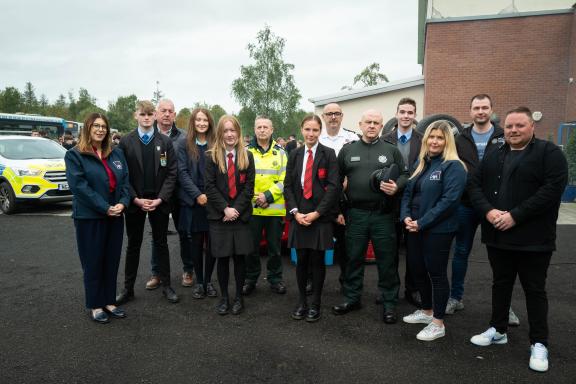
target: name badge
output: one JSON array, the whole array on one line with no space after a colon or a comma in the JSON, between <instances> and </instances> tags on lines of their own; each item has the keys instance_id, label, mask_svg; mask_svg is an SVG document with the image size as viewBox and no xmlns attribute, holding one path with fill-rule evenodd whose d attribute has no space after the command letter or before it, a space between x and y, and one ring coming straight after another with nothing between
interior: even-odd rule
<instances>
[{"instance_id":1,"label":"name badge","mask_svg":"<svg viewBox=\"0 0 576 384\"><path fill-rule=\"evenodd\" d=\"M350 161L353 162L359 162L360 160L360 156L354 156L350 158Z\"/></svg>"},{"instance_id":2,"label":"name badge","mask_svg":"<svg viewBox=\"0 0 576 384\"><path fill-rule=\"evenodd\" d=\"M441 179L441 177L442 171L438 170L439 171L434 171L430 176L429 180L434 181L440 181Z\"/></svg>"},{"instance_id":3,"label":"name badge","mask_svg":"<svg viewBox=\"0 0 576 384\"><path fill-rule=\"evenodd\" d=\"M113 163L113 165L117 168L115 169L122 170L122 163L119 161L115 161L111 162Z\"/></svg>"},{"instance_id":4,"label":"name badge","mask_svg":"<svg viewBox=\"0 0 576 384\"><path fill-rule=\"evenodd\" d=\"M166 167L167 165L167 159L166 152L165 152L160 155L160 164L162 167Z\"/></svg>"}]
</instances>

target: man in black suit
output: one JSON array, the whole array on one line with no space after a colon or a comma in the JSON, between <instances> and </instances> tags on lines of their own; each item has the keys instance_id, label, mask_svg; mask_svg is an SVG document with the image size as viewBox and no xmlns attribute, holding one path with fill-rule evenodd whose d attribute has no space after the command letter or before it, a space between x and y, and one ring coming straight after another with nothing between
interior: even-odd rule
<instances>
[{"instance_id":1,"label":"man in black suit","mask_svg":"<svg viewBox=\"0 0 576 384\"><path fill-rule=\"evenodd\" d=\"M170 201L175 187L177 175L177 163L172 143L169 137L161 134L153 126L156 114L154 105L148 101L140 101L137 105L135 117L138 122L138 128L123 137L119 146L125 154L129 170L131 204L126 212L126 228L128 240L126 255L124 288L117 298L118 304L125 303L134 298L134 286L137 274L146 216L148 215L152 231L154 247L158 262L158 273L163 285L163 294L170 302L175 303L179 300L177 295L170 285L170 275L169 252L167 241L167 233L170 210Z\"/></svg>"},{"instance_id":2,"label":"man in black suit","mask_svg":"<svg viewBox=\"0 0 576 384\"><path fill-rule=\"evenodd\" d=\"M383 138L397 147L402 155L404 162L405 168L410 174L413 169L414 164L418 158L421 146L422 135L413 128L416 115L416 101L410 98L406 97L398 101L396 116L397 124L392 131L386 134ZM418 307L420 306L420 296L410 272L408 263L406 261L405 278L404 282L405 290L405 299L412 304ZM396 257L397 263L399 260L399 252L400 246L404 241L405 226L401 222L397 220L395 225L397 242ZM397 198L395 210L398 215L400 199ZM379 295L376 300L377 304L382 304L382 299Z\"/></svg>"}]
</instances>

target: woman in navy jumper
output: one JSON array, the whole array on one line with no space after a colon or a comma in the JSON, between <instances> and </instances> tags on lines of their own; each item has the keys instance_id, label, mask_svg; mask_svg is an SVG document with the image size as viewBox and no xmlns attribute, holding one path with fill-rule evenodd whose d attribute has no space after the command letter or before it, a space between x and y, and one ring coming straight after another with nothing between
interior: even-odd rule
<instances>
[{"instance_id":1,"label":"woman in navy jumper","mask_svg":"<svg viewBox=\"0 0 576 384\"><path fill-rule=\"evenodd\" d=\"M85 121L78 145L67 152L65 156L67 181L73 194L73 217L75 226L78 251L84 274L84 283L86 303L91 319L99 323L108 323L109 315L118 319L126 316L125 312L115 305L116 289L116 282L121 253L124 227L123 212L130 202L127 164L123 154L119 149L111 149L110 127L106 117L99 113L91 113Z\"/></svg>"},{"instance_id":2,"label":"woman in navy jumper","mask_svg":"<svg viewBox=\"0 0 576 384\"><path fill-rule=\"evenodd\" d=\"M466 183L466 169L464 164L458 157L450 124L439 120L428 126L423 137L417 166L406 187L401 203L401 220L405 225L408 232L407 241L407 258L422 300L422 308L403 318L405 323L420 323L428 325L416 335L418 340L429 341L445 336L445 329L443 320L449 295L449 285L447 277L447 267L451 243L458 226L457 208Z\"/></svg>"},{"instance_id":3,"label":"woman in navy jumper","mask_svg":"<svg viewBox=\"0 0 576 384\"><path fill-rule=\"evenodd\" d=\"M181 138L177 147L179 184L178 195L181 207L178 229L184 240L184 253L187 260L191 263L196 274L196 283L192 293L192 298L199 299L206 297L216 297L217 293L211 282L211 278L215 264L215 259L211 256L210 245L209 228L206 210L207 199L204 182L206 163L206 151L214 144L214 122L209 110L202 108L197 108L192 111L186 137ZM206 252L204 261L204 248Z\"/></svg>"},{"instance_id":4,"label":"woman in navy jumper","mask_svg":"<svg viewBox=\"0 0 576 384\"><path fill-rule=\"evenodd\" d=\"M222 298L217 307L217 313L221 315L229 314L230 306L228 292L229 270L230 259L234 262L235 292L235 297L231 310L232 314L238 315L244 310L243 300L241 296L245 278L245 256L253 252L253 242L249 222L252 212L252 200L254 193L255 169L252 153L245 149L241 128L237 119L229 114L220 118L216 130L216 137L213 147L207 152L206 163L205 186L207 198L207 216L209 223L212 256L218 259L217 272Z\"/></svg>"}]
</instances>

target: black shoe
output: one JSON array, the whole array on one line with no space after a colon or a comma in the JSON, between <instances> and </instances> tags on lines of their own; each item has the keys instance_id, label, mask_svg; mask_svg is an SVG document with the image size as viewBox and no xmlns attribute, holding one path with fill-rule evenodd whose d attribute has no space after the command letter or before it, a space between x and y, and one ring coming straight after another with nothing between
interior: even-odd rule
<instances>
[{"instance_id":1,"label":"black shoe","mask_svg":"<svg viewBox=\"0 0 576 384\"><path fill-rule=\"evenodd\" d=\"M179 298L178 296L171 286L165 286L162 291L163 295L169 302L173 303L177 303L179 302Z\"/></svg>"},{"instance_id":2,"label":"black shoe","mask_svg":"<svg viewBox=\"0 0 576 384\"><path fill-rule=\"evenodd\" d=\"M201 299L205 298L206 295L205 294L204 287L200 284L196 284L193 289L192 293L192 297L195 299Z\"/></svg>"},{"instance_id":3,"label":"black shoe","mask_svg":"<svg viewBox=\"0 0 576 384\"><path fill-rule=\"evenodd\" d=\"M217 297L218 295L218 294L212 283L207 283L205 288L206 296L211 297Z\"/></svg>"},{"instance_id":4,"label":"black shoe","mask_svg":"<svg viewBox=\"0 0 576 384\"><path fill-rule=\"evenodd\" d=\"M246 296L250 295L255 289L256 287L255 283L249 282L247 283L245 283L242 289L242 294Z\"/></svg>"},{"instance_id":5,"label":"black shoe","mask_svg":"<svg viewBox=\"0 0 576 384\"><path fill-rule=\"evenodd\" d=\"M244 309L243 299L241 297L237 297L234 301L233 305L232 306L231 313L234 315L239 315Z\"/></svg>"},{"instance_id":6,"label":"black shoe","mask_svg":"<svg viewBox=\"0 0 576 384\"><path fill-rule=\"evenodd\" d=\"M110 310L108 308L104 307L104 311L111 315L112 317L120 319L121 318L126 318L126 312L122 309L118 307L115 308Z\"/></svg>"},{"instance_id":7,"label":"black shoe","mask_svg":"<svg viewBox=\"0 0 576 384\"><path fill-rule=\"evenodd\" d=\"M306 290L306 295L308 296L312 295L313 291L312 281L311 283L311 281L307 281Z\"/></svg>"},{"instance_id":8,"label":"black shoe","mask_svg":"<svg viewBox=\"0 0 576 384\"><path fill-rule=\"evenodd\" d=\"M315 322L319 320L321 316L321 314L319 306L312 305L309 310L306 317L306 322Z\"/></svg>"},{"instance_id":9,"label":"black shoe","mask_svg":"<svg viewBox=\"0 0 576 384\"><path fill-rule=\"evenodd\" d=\"M352 303L346 302L339 305L337 305L333 307L332 308L333 313L337 315L343 315L355 310L359 310L362 307L360 301Z\"/></svg>"},{"instance_id":10,"label":"black shoe","mask_svg":"<svg viewBox=\"0 0 576 384\"><path fill-rule=\"evenodd\" d=\"M397 323L397 315L395 311L390 309L383 311L383 322L387 324L393 324Z\"/></svg>"},{"instance_id":11,"label":"black shoe","mask_svg":"<svg viewBox=\"0 0 576 384\"><path fill-rule=\"evenodd\" d=\"M418 308L421 308L421 297L419 292L417 291L405 291L405 300L409 303Z\"/></svg>"},{"instance_id":12,"label":"black shoe","mask_svg":"<svg viewBox=\"0 0 576 384\"><path fill-rule=\"evenodd\" d=\"M229 302L227 297L223 297L219 303L216 307L216 312L220 315L227 315L229 312Z\"/></svg>"},{"instance_id":13,"label":"black shoe","mask_svg":"<svg viewBox=\"0 0 576 384\"><path fill-rule=\"evenodd\" d=\"M117 295L116 299L116 303L117 305L121 305L126 303L134 299L134 291L132 290L124 289Z\"/></svg>"},{"instance_id":14,"label":"black shoe","mask_svg":"<svg viewBox=\"0 0 576 384\"><path fill-rule=\"evenodd\" d=\"M297 320L301 320L305 318L308 313L308 308L306 304L299 304L297 308L293 311L291 315L292 319Z\"/></svg>"},{"instance_id":15,"label":"black shoe","mask_svg":"<svg viewBox=\"0 0 576 384\"><path fill-rule=\"evenodd\" d=\"M285 294L287 291L285 284L281 281L279 282L274 284L270 284L270 289L274 292L278 294Z\"/></svg>"},{"instance_id":16,"label":"black shoe","mask_svg":"<svg viewBox=\"0 0 576 384\"><path fill-rule=\"evenodd\" d=\"M102 324L108 323L109 322L109 318L105 312L103 311L98 312L95 314L94 314L91 309L89 312L89 317L95 322Z\"/></svg>"},{"instance_id":17,"label":"black shoe","mask_svg":"<svg viewBox=\"0 0 576 384\"><path fill-rule=\"evenodd\" d=\"M381 295L378 295L375 299L375 304L377 305L381 305L385 302L384 301Z\"/></svg>"}]
</instances>

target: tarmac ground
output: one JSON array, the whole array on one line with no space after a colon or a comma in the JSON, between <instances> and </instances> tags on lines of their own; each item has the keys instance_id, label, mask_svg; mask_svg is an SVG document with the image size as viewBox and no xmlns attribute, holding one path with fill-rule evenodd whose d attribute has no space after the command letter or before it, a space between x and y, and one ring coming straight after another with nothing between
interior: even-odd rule
<instances>
[{"instance_id":1,"label":"tarmac ground","mask_svg":"<svg viewBox=\"0 0 576 384\"><path fill-rule=\"evenodd\" d=\"M521 319L521 326L508 329L508 344L480 348L468 342L471 336L487 329L491 307L491 273L484 248L477 239L470 258L465 295L465 309L446 318L446 336L433 342L418 341L415 337L423 325L398 324L387 325L380 321L380 307L374 304L377 290L375 265L367 265L362 309L343 316L332 315L330 307L342 301L338 281L338 266L329 266L324 290L321 321L312 324L290 319L290 313L298 301L295 271L288 258L284 258L284 278L288 287L287 295L272 294L265 280L261 280L256 291L245 299L246 311L238 316L218 316L214 309L218 299L193 300L190 288L180 287L181 265L177 235L169 236L173 285L182 300L177 304L170 304L161 296L161 290L147 291L144 286L149 274L150 241L147 235L143 246L135 299L124 306L129 316L102 326L90 321L85 308L81 266L77 255L73 220L69 218L69 204L30 209L15 215L0 215L0 383L403 383L576 383L576 297L574 249L576 228L567 213L559 221L557 246L548 274L550 345L550 371L544 374L533 372L528 367L529 354L528 325L522 289L517 281L512 307ZM401 298L398 308L400 317L415 310ZM123 282L123 254L118 281ZM405 272L403 255L400 264L400 277ZM576 209L573 203L562 211Z\"/></svg>"}]
</instances>

